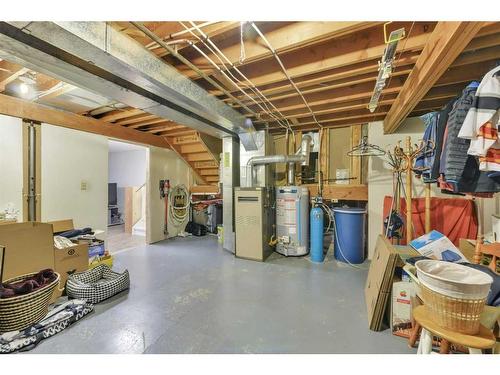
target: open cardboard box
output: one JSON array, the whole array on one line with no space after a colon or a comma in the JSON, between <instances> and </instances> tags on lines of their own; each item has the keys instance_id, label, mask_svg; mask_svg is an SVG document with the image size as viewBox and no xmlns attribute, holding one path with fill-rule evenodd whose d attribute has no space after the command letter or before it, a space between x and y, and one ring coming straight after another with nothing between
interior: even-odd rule
<instances>
[{"instance_id":1,"label":"open cardboard box","mask_svg":"<svg viewBox=\"0 0 500 375\"><path fill-rule=\"evenodd\" d=\"M54 253L52 231L52 226L46 223L32 222L23 222L0 225L0 246L5 246L4 264L2 281L15 277L49 268L54 270Z\"/></svg>"},{"instance_id":2,"label":"open cardboard box","mask_svg":"<svg viewBox=\"0 0 500 375\"><path fill-rule=\"evenodd\" d=\"M365 287L365 300L367 308L369 326L371 330L378 331L383 330L383 321L389 310L385 309L391 304L389 303L393 285L393 280L396 267L402 267L404 264L404 260L414 256L419 256L418 252L408 246L395 246L387 239L383 235L379 235L371 262Z\"/></svg>"},{"instance_id":3,"label":"open cardboard box","mask_svg":"<svg viewBox=\"0 0 500 375\"><path fill-rule=\"evenodd\" d=\"M53 248L54 260L54 270L59 273L61 278L60 287L64 288L69 275L76 272L82 272L88 269L89 258L88 257L88 243L74 243L74 245L63 249L59 249L54 246ZM66 231L74 229L73 220L71 219L49 222L52 226L52 234ZM54 300L62 295L62 291L56 290L52 300Z\"/></svg>"}]
</instances>

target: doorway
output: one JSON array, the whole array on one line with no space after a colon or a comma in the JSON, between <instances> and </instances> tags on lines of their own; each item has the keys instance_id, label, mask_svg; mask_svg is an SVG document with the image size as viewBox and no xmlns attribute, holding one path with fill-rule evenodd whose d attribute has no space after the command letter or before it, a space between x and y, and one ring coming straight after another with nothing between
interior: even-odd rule
<instances>
[{"instance_id":1,"label":"doorway","mask_svg":"<svg viewBox=\"0 0 500 375\"><path fill-rule=\"evenodd\" d=\"M108 146L108 249L112 254L146 244L146 238L147 212L146 208L147 196L146 180L148 164L147 159L148 148L134 144L117 141L109 140Z\"/></svg>"}]
</instances>

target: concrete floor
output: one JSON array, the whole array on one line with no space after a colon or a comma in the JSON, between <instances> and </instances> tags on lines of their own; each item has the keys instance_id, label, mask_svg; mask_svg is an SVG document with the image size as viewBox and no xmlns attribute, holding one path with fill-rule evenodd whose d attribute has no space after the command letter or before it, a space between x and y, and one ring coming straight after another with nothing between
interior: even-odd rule
<instances>
[{"instance_id":1,"label":"concrete floor","mask_svg":"<svg viewBox=\"0 0 500 375\"><path fill-rule=\"evenodd\" d=\"M405 339L392 336L389 331L375 332L368 330L363 290L367 271L354 269L327 259L324 264L313 264L306 258L284 258L275 253L266 264L238 259L225 251L218 249L216 238L208 236L201 238L178 238L116 254L115 270L128 268L131 276L131 290L97 305L93 313L61 333L43 342L30 353L415 353L415 349L409 349Z\"/></svg>"}]
</instances>

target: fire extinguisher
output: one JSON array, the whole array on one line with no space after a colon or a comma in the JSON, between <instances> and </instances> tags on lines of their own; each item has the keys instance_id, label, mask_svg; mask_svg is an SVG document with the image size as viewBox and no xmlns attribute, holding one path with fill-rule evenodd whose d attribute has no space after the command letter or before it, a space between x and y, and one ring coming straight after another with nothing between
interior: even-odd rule
<instances>
[{"instance_id":1,"label":"fire extinguisher","mask_svg":"<svg viewBox=\"0 0 500 375\"><path fill-rule=\"evenodd\" d=\"M164 226L164 234L168 236L168 205L169 197L170 183L168 179L165 180L160 180L160 196L163 200L164 198L165 206L165 211L164 216L165 214L164 221L165 221Z\"/></svg>"}]
</instances>

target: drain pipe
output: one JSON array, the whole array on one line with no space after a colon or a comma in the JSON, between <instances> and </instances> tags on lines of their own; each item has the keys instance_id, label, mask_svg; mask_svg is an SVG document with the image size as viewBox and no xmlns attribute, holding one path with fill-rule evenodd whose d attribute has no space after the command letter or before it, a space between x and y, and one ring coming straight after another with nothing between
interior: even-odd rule
<instances>
[{"instance_id":1,"label":"drain pipe","mask_svg":"<svg viewBox=\"0 0 500 375\"><path fill-rule=\"evenodd\" d=\"M303 135L301 142L301 146L295 155L281 155L259 156L250 158L247 163L247 186L253 187L253 183L254 165L260 165L282 163L288 163L289 169L287 176L287 185L294 185L295 169L295 163L299 162L303 165L307 166L309 163L310 147L312 143L312 138L308 135Z\"/></svg>"}]
</instances>

